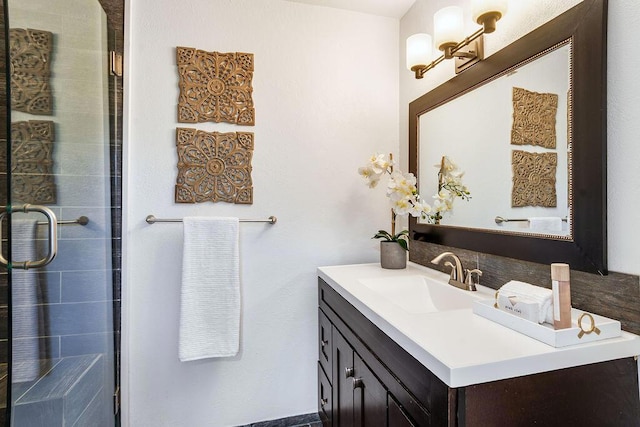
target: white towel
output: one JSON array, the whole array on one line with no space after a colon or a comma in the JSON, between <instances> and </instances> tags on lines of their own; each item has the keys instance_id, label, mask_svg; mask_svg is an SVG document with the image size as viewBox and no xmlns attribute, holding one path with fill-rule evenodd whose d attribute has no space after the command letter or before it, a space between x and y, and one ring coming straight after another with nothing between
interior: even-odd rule
<instances>
[{"instance_id":1,"label":"white towel","mask_svg":"<svg viewBox=\"0 0 640 427\"><path fill-rule=\"evenodd\" d=\"M533 217L528 219L529 225L530 230L537 231L558 232L562 231L562 219L559 217Z\"/></svg>"},{"instance_id":2,"label":"white towel","mask_svg":"<svg viewBox=\"0 0 640 427\"><path fill-rule=\"evenodd\" d=\"M553 300L553 294L551 289L544 288L524 282L512 280L503 285L498 291L498 296L513 297L535 302L539 305L537 320L540 324L545 322L553 324L552 306Z\"/></svg>"},{"instance_id":3,"label":"white towel","mask_svg":"<svg viewBox=\"0 0 640 427\"><path fill-rule=\"evenodd\" d=\"M18 382L32 381L37 378L40 372L39 351L39 308L38 304L39 280L38 273L34 271L12 270L12 303L14 308L12 312L12 325L14 341L12 347L13 366L12 375L12 382ZM16 261L32 261L38 259L36 247L37 227L37 219L12 219L11 227L12 241L12 259Z\"/></svg>"},{"instance_id":4,"label":"white towel","mask_svg":"<svg viewBox=\"0 0 640 427\"><path fill-rule=\"evenodd\" d=\"M239 220L235 218L185 217L183 221L184 225L184 241L179 333L179 358L182 362L213 357L227 357L236 355L239 350L240 307L239 248L238 240Z\"/></svg>"}]
</instances>

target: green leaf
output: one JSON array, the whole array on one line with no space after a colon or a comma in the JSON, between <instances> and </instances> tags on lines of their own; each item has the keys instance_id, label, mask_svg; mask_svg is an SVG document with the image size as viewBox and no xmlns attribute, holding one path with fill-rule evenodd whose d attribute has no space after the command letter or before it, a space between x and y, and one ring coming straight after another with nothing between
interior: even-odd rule
<instances>
[{"instance_id":1,"label":"green leaf","mask_svg":"<svg viewBox=\"0 0 640 427\"><path fill-rule=\"evenodd\" d=\"M394 240L390 234L384 230L380 230L371 238L384 239L388 241L392 241Z\"/></svg>"},{"instance_id":2,"label":"green leaf","mask_svg":"<svg viewBox=\"0 0 640 427\"><path fill-rule=\"evenodd\" d=\"M408 235L408 230L405 229L398 233L394 236L393 235L393 240L397 240L401 238L409 236Z\"/></svg>"},{"instance_id":3,"label":"green leaf","mask_svg":"<svg viewBox=\"0 0 640 427\"><path fill-rule=\"evenodd\" d=\"M398 239L397 242L404 250L408 251L408 246L407 241L403 239Z\"/></svg>"}]
</instances>

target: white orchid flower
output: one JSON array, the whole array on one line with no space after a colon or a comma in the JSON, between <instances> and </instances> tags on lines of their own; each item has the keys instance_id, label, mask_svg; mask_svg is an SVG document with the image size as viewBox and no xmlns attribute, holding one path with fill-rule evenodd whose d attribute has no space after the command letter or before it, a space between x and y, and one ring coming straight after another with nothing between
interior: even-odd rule
<instances>
[{"instance_id":1,"label":"white orchid flower","mask_svg":"<svg viewBox=\"0 0 640 427\"><path fill-rule=\"evenodd\" d=\"M369 166L373 171L374 173L379 175L384 173L389 169L390 163L384 158L384 154L379 154L375 153L369 160Z\"/></svg>"},{"instance_id":2,"label":"white orchid flower","mask_svg":"<svg viewBox=\"0 0 640 427\"><path fill-rule=\"evenodd\" d=\"M365 178L370 189L376 187L382 176L388 173L389 177L386 193L391 202L394 215L404 216L409 214L414 217L424 218L438 222L442 217L439 213L451 211L456 197L460 197L466 200L470 200L469 191L462 183L464 172L459 170L457 165L449 158L444 156L441 163L435 166L439 168L439 192L433 196L433 206L421 199L417 191L417 181L415 175L411 173L404 173L394 168L395 164L383 154L377 153L370 157L366 165L358 169L358 173Z\"/></svg>"},{"instance_id":3,"label":"white orchid flower","mask_svg":"<svg viewBox=\"0 0 640 427\"><path fill-rule=\"evenodd\" d=\"M415 217L425 218L431 211L432 210L431 206L425 203L416 200L413 205L411 209L409 210L409 214Z\"/></svg>"},{"instance_id":4,"label":"white orchid flower","mask_svg":"<svg viewBox=\"0 0 640 427\"><path fill-rule=\"evenodd\" d=\"M412 207L408 199L400 199L393 204L393 209L396 214L402 216L407 215Z\"/></svg>"}]
</instances>

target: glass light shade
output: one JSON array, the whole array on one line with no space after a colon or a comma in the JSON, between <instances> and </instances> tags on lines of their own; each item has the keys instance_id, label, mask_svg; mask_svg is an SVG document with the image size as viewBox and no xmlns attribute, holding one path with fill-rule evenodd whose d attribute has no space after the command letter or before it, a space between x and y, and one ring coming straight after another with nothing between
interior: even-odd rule
<instances>
[{"instance_id":1,"label":"glass light shade","mask_svg":"<svg viewBox=\"0 0 640 427\"><path fill-rule=\"evenodd\" d=\"M410 71L414 66L425 66L431 62L432 52L432 39L429 34L419 33L411 36L406 40L406 57L407 67Z\"/></svg>"},{"instance_id":2,"label":"glass light shade","mask_svg":"<svg viewBox=\"0 0 640 427\"><path fill-rule=\"evenodd\" d=\"M449 6L441 9L434 14L434 34L435 44L440 50L444 50L443 45L456 45L465 38L464 31L463 11L461 7L455 6Z\"/></svg>"},{"instance_id":3,"label":"glass light shade","mask_svg":"<svg viewBox=\"0 0 640 427\"><path fill-rule=\"evenodd\" d=\"M473 21L482 24L481 18L485 15L490 14L496 16L498 20L505 15L508 9L508 0L472 0L471 5L471 12Z\"/></svg>"}]
</instances>

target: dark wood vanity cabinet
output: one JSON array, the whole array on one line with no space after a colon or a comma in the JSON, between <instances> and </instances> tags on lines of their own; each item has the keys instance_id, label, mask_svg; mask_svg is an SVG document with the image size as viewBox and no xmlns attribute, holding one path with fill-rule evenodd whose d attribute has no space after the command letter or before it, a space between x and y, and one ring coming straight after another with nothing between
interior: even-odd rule
<instances>
[{"instance_id":1,"label":"dark wood vanity cabinet","mask_svg":"<svg viewBox=\"0 0 640 427\"><path fill-rule=\"evenodd\" d=\"M320 403L320 410L326 425L369 427L385 427L389 425L387 420L388 402L394 400L385 387L363 360L361 356L355 351L336 327L332 327L332 341L333 345L331 355L333 370L331 374L331 383L321 365L319 369L319 382L325 384L326 395L331 394L331 398L326 397ZM394 402L393 419L404 419L407 426L413 425L403 413L398 404ZM328 321L325 315L320 310L320 318ZM332 402L331 409L327 406L330 400ZM331 393L327 392L331 388Z\"/></svg>"},{"instance_id":2,"label":"dark wood vanity cabinet","mask_svg":"<svg viewBox=\"0 0 640 427\"><path fill-rule=\"evenodd\" d=\"M373 325L369 323L367 331L359 328L357 335L351 327L361 314L321 280L320 284L319 341L318 385L319 389L319 412L325 426L356 427L416 426L443 425L438 423L432 425L430 413L407 389L380 357L392 357L395 352L401 356L392 363L404 364L409 358L417 363L410 355L398 353L402 349ZM418 389L435 384L434 391L439 388L439 393L447 393L447 386L430 373L430 377L408 382L419 384ZM377 348L377 353L370 347L373 343L387 348ZM440 400L447 402L444 394ZM396 365L395 370L404 371ZM406 370L407 376L413 376ZM431 399L436 403L440 399ZM372 337L368 332L374 332Z\"/></svg>"},{"instance_id":3,"label":"dark wood vanity cabinet","mask_svg":"<svg viewBox=\"0 0 640 427\"><path fill-rule=\"evenodd\" d=\"M319 342L318 383L319 413L324 425L337 427L474 426L549 426L554 425L609 426L640 426L640 405L637 362L633 357L458 388L449 387L378 328L326 283L319 278Z\"/></svg>"}]
</instances>

